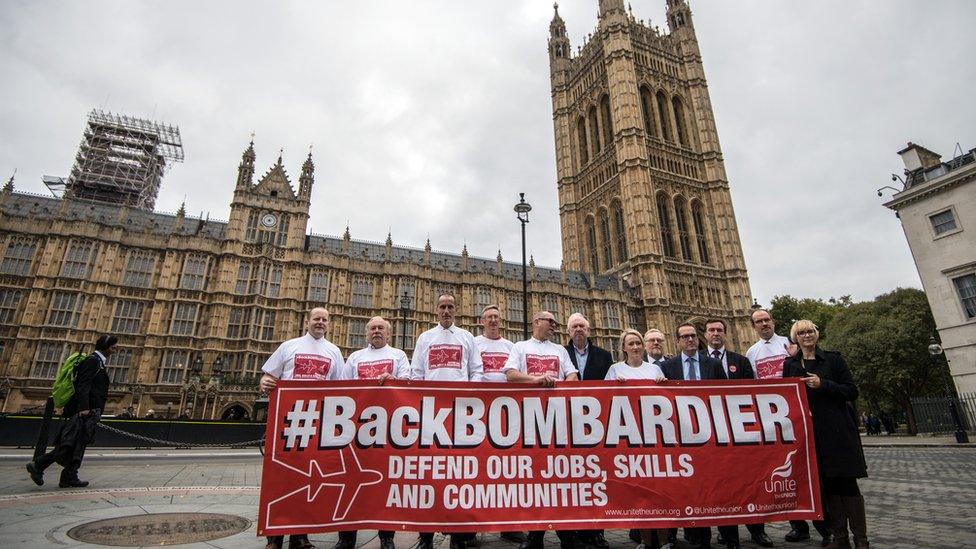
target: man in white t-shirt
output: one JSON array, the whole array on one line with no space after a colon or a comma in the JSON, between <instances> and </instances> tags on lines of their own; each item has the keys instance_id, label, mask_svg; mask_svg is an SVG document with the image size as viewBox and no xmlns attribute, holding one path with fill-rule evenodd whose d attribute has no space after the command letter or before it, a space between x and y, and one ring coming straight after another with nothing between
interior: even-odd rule
<instances>
[{"instance_id":1,"label":"man in white t-shirt","mask_svg":"<svg viewBox=\"0 0 976 549\"><path fill-rule=\"evenodd\" d=\"M550 311L540 311L534 315L532 325L532 337L528 340L515 343L504 367L504 371L509 382L518 383L526 383L546 387L553 387L556 381L575 381L579 378L565 347L551 341L558 323ZM518 549L543 549L545 531L531 531L525 540ZM570 549L576 546L576 535L574 531L556 531L563 548Z\"/></svg>"},{"instance_id":2,"label":"man in white t-shirt","mask_svg":"<svg viewBox=\"0 0 976 549\"><path fill-rule=\"evenodd\" d=\"M483 381L506 382L507 378L503 370L513 346L512 342L501 336L501 317L499 308L495 305L489 305L483 310L480 322L484 330L483 335L476 336L474 340L483 365Z\"/></svg>"},{"instance_id":3,"label":"man in white t-shirt","mask_svg":"<svg viewBox=\"0 0 976 549\"><path fill-rule=\"evenodd\" d=\"M335 380L340 379L344 365L340 349L325 338L325 333L329 323L329 311L319 306L310 311L306 320L306 335L283 342L261 368L264 373L260 381L261 391L268 392L274 390L279 379L290 380ZM289 541L289 549L315 549L305 534L291 534ZM283 542L283 536L269 536L266 549L281 549Z\"/></svg>"},{"instance_id":4,"label":"man in white t-shirt","mask_svg":"<svg viewBox=\"0 0 976 549\"><path fill-rule=\"evenodd\" d=\"M342 379L354 380L359 379L374 379L379 380L381 385L386 379L410 379L410 365L405 353L401 350L388 345L391 328L390 323L378 315L370 319L366 326L367 347L352 353L346 361Z\"/></svg>"},{"instance_id":5,"label":"man in white t-shirt","mask_svg":"<svg viewBox=\"0 0 976 549\"><path fill-rule=\"evenodd\" d=\"M775 334L775 323L769 312L763 309L757 309L751 314L752 324L760 339L747 350L746 356L752 364L756 379L777 379L782 378L783 370L783 364L786 358L796 352L796 346L788 338ZM810 538L809 527L805 520L790 520L791 529L785 536L786 542L799 542ZM829 534L822 521L814 521L814 526L826 541Z\"/></svg>"},{"instance_id":6,"label":"man in white t-shirt","mask_svg":"<svg viewBox=\"0 0 976 549\"><path fill-rule=\"evenodd\" d=\"M466 330L454 325L455 309L455 297L450 294L444 294L438 297L436 309L439 324L423 333L417 339L411 363L411 379L434 381L481 381L483 377L483 367L472 334Z\"/></svg>"},{"instance_id":7,"label":"man in white t-shirt","mask_svg":"<svg viewBox=\"0 0 976 549\"><path fill-rule=\"evenodd\" d=\"M501 323L502 319L499 308L491 303L483 309L480 321L484 334L475 337L475 343L483 365L483 381L492 382L508 382L503 369L513 346L511 341L501 336ZM522 544L526 539L524 532L504 531L499 534L502 539Z\"/></svg>"},{"instance_id":8,"label":"man in white t-shirt","mask_svg":"<svg viewBox=\"0 0 976 549\"><path fill-rule=\"evenodd\" d=\"M391 324L379 315L370 319L366 326L367 347L352 353L346 361L342 379L351 380L378 380L381 385L388 379L409 379L410 366L404 351L388 346ZM352 549L356 547L357 539L357 530L338 532L338 541L333 549ZM394 531L379 530L380 549L394 549Z\"/></svg>"},{"instance_id":9,"label":"man in white t-shirt","mask_svg":"<svg viewBox=\"0 0 976 549\"><path fill-rule=\"evenodd\" d=\"M410 378L414 380L441 381L483 381L483 368L480 356L471 333L454 325L456 302L455 297L449 293L438 296L435 312L438 318L438 325L424 332L417 338L411 364ZM450 549L465 549L465 540L472 538L471 534L457 533L451 535ZM433 533L420 533L418 549L433 549Z\"/></svg>"}]
</instances>

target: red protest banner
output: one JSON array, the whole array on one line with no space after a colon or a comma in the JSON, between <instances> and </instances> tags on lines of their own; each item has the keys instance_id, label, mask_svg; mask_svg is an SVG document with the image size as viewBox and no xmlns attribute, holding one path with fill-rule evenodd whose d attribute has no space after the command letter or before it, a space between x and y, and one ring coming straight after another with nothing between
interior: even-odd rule
<instances>
[{"instance_id":1,"label":"red protest banner","mask_svg":"<svg viewBox=\"0 0 976 549\"><path fill-rule=\"evenodd\" d=\"M437 383L354 381L331 382L281 381L271 396L258 523L258 535L365 529L456 532L470 531L702 526L822 518L818 480L806 391L798 380L707 382L637 382L561 383L550 389L503 383Z\"/></svg>"}]
</instances>

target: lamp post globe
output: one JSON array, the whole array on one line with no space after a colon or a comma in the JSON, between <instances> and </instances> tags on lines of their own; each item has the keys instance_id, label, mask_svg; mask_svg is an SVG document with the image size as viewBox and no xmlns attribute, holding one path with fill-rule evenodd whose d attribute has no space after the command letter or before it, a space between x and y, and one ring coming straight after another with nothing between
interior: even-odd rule
<instances>
[{"instance_id":1,"label":"lamp post globe","mask_svg":"<svg viewBox=\"0 0 976 549\"><path fill-rule=\"evenodd\" d=\"M525 193L519 193L520 199L518 203L513 208L521 225L522 268L522 284L523 306L523 340L529 340L527 284L526 253L526 231L525 227L529 220L528 214L532 210L532 206L524 200Z\"/></svg>"}]
</instances>

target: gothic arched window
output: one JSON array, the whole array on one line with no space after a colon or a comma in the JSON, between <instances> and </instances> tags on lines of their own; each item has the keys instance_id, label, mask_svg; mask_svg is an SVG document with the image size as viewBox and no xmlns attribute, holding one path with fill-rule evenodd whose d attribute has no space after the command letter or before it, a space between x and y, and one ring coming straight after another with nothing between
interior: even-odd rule
<instances>
[{"instance_id":1,"label":"gothic arched window","mask_svg":"<svg viewBox=\"0 0 976 549\"><path fill-rule=\"evenodd\" d=\"M588 146L586 132L586 124L584 119L582 116L578 121L577 125L578 141L579 145L580 167L581 167L587 164L589 160Z\"/></svg>"},{"instance_id":2,"label":"gothic arched window","mask_svg":"<svg viewBox=\"0 0 976 549\"><path fill-rule=\"evenodd\" d=\"M683 259L687 261L692 261L691 249L685 209L685 203L684 199L680 197L676 197L674 201L675 214L678 231L678 236Z\"/></svg>"},{"instance_id":3,"label":"gothic arched window","mask_svg":"<svg viewBox=\"0 0 976 549\"><path fill-rule=\"evenodd\" d=\"M593 155L596 156L601 152L601 144L596 107L591 106L588 112L588 119L591 139L593 146Z\"/></svg>"},{"instance_id":4,"label":"gothic arched window","mask_svg":"<svg viewBox=\"0 0 976 549\"><path fill-rule=\"evenodd\" d=\"M704 264L710 264L709 252L707 244L706 231L704 221L703 208L702 203L696 200L692 202L692 219L696 234L700 261Z\"/></svg>"},{"instance_id":5,"label":"gothic arched window","mask_svg":"<svg viewBox=\"0 0 976 549\"><path fill-rule=\"evenodd\" d=\"M602 240L602 246L603 270L609 270L612 266L612 252L611 243L610 224L607 210L601 208L599 214L600 236Z\"/></svg>"},{"instance_id":6,"label":"gothic arched window","mask_svg":"<svg viewBox=\"0 0 976 549\"><path fill-rule=\"evenodd\" d=\"M670 202L666 194L661 192L656 197L663 252L666 257L674 258L675 254L670 215Z\"/></svg>"},{"instance_id":7,"label":"gothic arched window","mask_svg":"<svg viewBox=\"0 0 976 549\"><path fill-rule=\"evenodd\" d=\"M617 258L619 263L623 263L628 260L628 256L622 207L620 202L616 201L612 204L614 229L616 234Z\"/></svg>"},{"instance_id":8,"label":"gothic arched window","mask_svg":"<svg viewBox=\"0 0 976 549\"><path fill-rule=\"evenodd\" d=\"M604 140L605 147L609 147L613 140L613 131L612 118L609 99L608 96L604 95L601 100L601 106Z\"/></svg>"},{"instance_id":9,"label":"gothic arched window","mask_svg":"<svg viewBox=\"0 0 976 549\"><path fill-rule=\"evenodd\" d=\"M673 142L671 131L670 114L667 98L663 92L659 90L656 95L658 112L661 123L662 137L667 141Z\"/></svg>"},{"instance_id":10,"label":"gothic arched window","mask_svg":"<svg viewBox=\"0 0 976 549\"><path fill-rule=\"evenodd\" d=\"M681 100L678 96L674 96L672 99L673 112L675 120L678 140L682 146L689 146L689 143L684 114L683 104Z\"/></svg>"},{"instance_id":11,"label":"gothic arched window","mask_svg":"<svg viewBox=\"0 0 976 549\"><path fill-rule=\"evenodd\" d=\"M648 136L657 136L657 132L653 109L653 99L650 90L646 87L642 86L640 89L640 96L643 119L645 130Z\"/></svg>"},{"instance_id":12,"label":"gothic arched window","mask_svg":"<svg viewBox=\"0 0 976 549\"><path fill-rule=\"evenodd\" d=\"M586 253L588 257L591 272L595 273L599 272L599 268L596 239L596 232L593 217L588 216L585 223L585 228L587 243Z\"/></svg>"}]
</instances>

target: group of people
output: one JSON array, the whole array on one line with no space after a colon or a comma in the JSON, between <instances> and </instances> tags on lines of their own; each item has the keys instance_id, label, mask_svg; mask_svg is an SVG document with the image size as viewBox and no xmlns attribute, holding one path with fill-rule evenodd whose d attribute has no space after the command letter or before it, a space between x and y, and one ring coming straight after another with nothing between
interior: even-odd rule
<instances>
[{"instance_id":1,"label":"group of people","mask_svg":"<svg viewBox=\"0 0 976 549\"><path fill-rule=\"evenodd\" d=\"M550 311L539 311L533 316L530 339L514 343L501 336L501 312L494 304L484 308L480 321L484 333L476 337L455 324L456 302L453 294L438 295L436 310L438 324L417 337L412 359L389 345L391 324L381 317L373 317L366 325L367 346L343 359L340 349L325 338L330 316L326 308L312 308L306 321L307 334L283 343L265 363L259 387L266 392L274 389L278 380L372 379L382 383L391 378L436 381L482 381L524 383L551 388L557 381L596 380L700 380L798 377L806 385L811 409L826 520L813 522L827 548L850 548L849 526L857 548L868 548L863 503L856 480L867 475L852 406L859 392L841 355L818 347L819 333L811 321L801 320L792 325L791 340L775 333L774 321L766 310L753 311L752 323L760 339L743 355L726 348L728 326L723 319L709 319L705 324L705 348L700 350L698 329L692 324L683 324L676 329L678 355L666 357L664 332L653 328L642 334L629 328L619 336L619 351L623 359L615 363L611 354L589 340L590 324L581 313L573 313L566 323L571 341L565 346L552 340L560 323ZM599 549L609 548L603 530L556 531L563 549L573 549L587 545ZM669 547L676 542L677 530L631 530L631 536L641 549ZM503 538L520 543L519 549L542 549L545 531L501 533ZM711 547L711 528L684 528L684 538L701 549ZM730 548L741 547L737 525L718 527L718 543ZM811 538L806 521L793 521L785 541L796 542ZM754 542L763 547L775 546L761 523L746 525ZM341 532L335 549L353 549L356 544L356 531ZM312 549L307 535L291 535L288 549ZM475 534L451 534L451 549L464 549ZM394 549L393 531L379 531L381 549ZM433 533L420 533L418 549L433 549ZM267 549L282 549L283 535L267 539Z\"/></svg>"}]
</instances>

